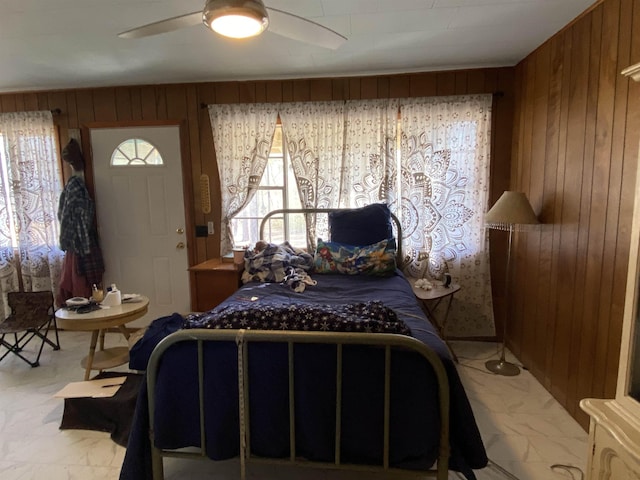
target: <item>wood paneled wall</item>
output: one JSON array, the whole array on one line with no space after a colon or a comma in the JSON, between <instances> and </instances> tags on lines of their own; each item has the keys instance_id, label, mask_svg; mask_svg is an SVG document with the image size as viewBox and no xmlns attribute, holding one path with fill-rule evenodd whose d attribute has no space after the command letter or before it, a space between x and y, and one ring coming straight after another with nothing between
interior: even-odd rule
<instances>
[{"instance_id":1,"label":"wood paneled wall","mask_svg":"<svg viewBox=\"0 0 640 480\"><path fill-rule=\"evenodd\" d=\"M518 234L515 248L515 272L509 309L508 344L523 363L584 427L589 423L587 417L578 407L579 400L586 397L614 397L621 337L634 191L640 133L640 86L620 74L624 68L640 61L640 4L635 0L605 0L544 44L516 67L516 107L511 184L514 189L525 191L544 225L539 231Z\"/></svg>"},{"instance_id":2,"label":"wood paneled wall","mask_svg":"<svg viewBox=\"0 0 640 480\"><path fill-rule=\"evenodd\" d=\"M129 125L135 122L150 122L169 121L183 125L187 144L183 146L183 159L191 168L191 196L187 200L187 218L199 226L213 220L217 234L204 238L193 238L188 246L190 263L195 264L219 255L220 188L208 112L200 106L215 103L313 101L410 97L503 92L501 96L495 96L494 111L493 157L491 166L493 202L507 186L509 179L514 96L514 68L496 68L384 76L308 79L272 81L227 82L123 87L0 94L0 112L55 109L60 107L62 114L54 117L60 128L61 144L65 144L68 139L68 129L77 129L87 125L102 125L110 123ZM200 206L199 178L202 173L209 175L211 182L212 213L205 216ZM503 283L503 269L498 265L496 282ZM504 302L499 297L496 308L503 308ZM503 256L496 254L497 261L502 262ZM493 248L505 248L498 242Z\"/></svg>"}]
</instances>

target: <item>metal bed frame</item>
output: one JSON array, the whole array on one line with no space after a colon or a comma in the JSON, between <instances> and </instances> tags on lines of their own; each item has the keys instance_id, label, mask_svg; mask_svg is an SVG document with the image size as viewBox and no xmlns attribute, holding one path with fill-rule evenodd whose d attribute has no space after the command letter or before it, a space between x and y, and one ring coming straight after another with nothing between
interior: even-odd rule
<instances>
[{"instance_id":1,"label":"metal bed frame","mask_svg":"<svg viewBox=\"0 0 640 480\"><path fill-rule=\"evenodd\" d=\"M264 216L259 227L259 235L262 240L264 237L264 228L271 217L276 215L299 214L303 214L304 216L305 222L308 222L308 215L321 213L322 214L328 214L332 212L343 211L346 209L336 208L312 208L308 209L280 209L271 211ZM404 264L402 249L402 228L400 220L391 212L392 227L395 228L397 241L397 245L396 262L399 268L402 268ZM309 250L310 245L307 245L307 249Z\"/></svg>"},{"instance_id":2,"label":"metal bed frame","mask_svg":"<svg viewBox=\"0 0 640 480\"><path fill-rule=\"evenodd\" d=\"M450 449L449 442L449 427L450 395L448 378L442 362L438 355L417 339L405 335L374 333L315 332L286 331L189 329L173 333L161 341L151 355L147 371L148 400L153 473L154 480L164 479L163 457L207 459L206 452L207 440L205 432L206 408L203 389L204 373L203 342L236 342L237 354L239 397L240 479L245 480L247 462L281 464L367 472L388 472L396 477L411 478L434 477L438 480L448 479ZM391 355L394 350L413 351L423 357L431 366L437 379L440 423L438 456L434 468L427 470L407 470L390 467L389 462ZM343 379L342 375L343 349L344 345L366 345L384 349L385 363L384 388L383 436L384 440L382 465L364 465L344 464L341 459L341 423ZM296 439L294 389L294 344L312 344L336 345L337 362L335 380L336 389L335 410L336 416L334 461L330 463L305 460L296 456ZM248 371L248 344L254 342L286 343L288 347L289 431L290 455L288 459L275 459L252 456L250 448L249 405L250 390ZM199 404L200 414L200 448L173 450L157 448L154 443L155 390L158 366L164 352L178 342L196 342L198 355ZM342 209L285 209L272 211L263 218L260 227L260 238L262 238L264 227L270 217L281 214L305 214L305 222L309 214L326 213ZM402 266L402 231L400 221L392 214L397 239L397 265ZM210 365L205 368L216 368Z\"/></svg>"},{"instance_id":3,"label":"metal bed frame","mask_svg":"<svg viewBox=\"0 0 640 480\"><path fill-rule=\"evenodd\" d=\"M439 356L415 338L402 335L375 333L302 332L294 331L284 332L249 330L224 330L190 329L173 333L160 342L151 355L147 371L147 382L149 398L149 415L153 473L154 480L164 479L163 457L206 459L207 439L205 433L206 406L204 396L204 373L203 342L236 342L238 349L237 357L239 394L240 472L241 480L246 479L246 465L248 461L347 470L355 470L365 472L386 472L407 478L435 477L439 480L448 479L449 443L449 386L446 372ZM417 471L392 468L389 464L391 357L393 349L409 350L419 354L430 364L437 377L440 421L439 451L435 469ZM382 465L357 465L341 463L341 447L342 375L342 354L344 345L366 345L384 348L385 362L384 389L384 441ZM294 390L294 345L310 343L336 345L337 364L336 368L335 431L335 451L333 463L309 461L296 457L296 440ZM250 450L249 405L250 388L248 373L248 344L254 342L286 343L288 347L288 373L290 430L289 434L290 454L289 459L272 459L252 456ZM200 448L195 451L158 449L154 444L153 431L155 407L154 395L157 378L158 365L164 352L178 342L197 342L200 422Z\"/></svg>"}]
</instances>

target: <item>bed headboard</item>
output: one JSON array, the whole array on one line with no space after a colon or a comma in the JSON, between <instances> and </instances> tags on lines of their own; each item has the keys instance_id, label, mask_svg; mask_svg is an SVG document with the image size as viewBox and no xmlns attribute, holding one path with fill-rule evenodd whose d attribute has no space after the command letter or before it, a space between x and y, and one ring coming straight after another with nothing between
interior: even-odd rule
<instances>
[{"instance_id":1,"label":"bed headboard","mask_svg":"<svg viewBox=\"0 0 640 480\"><path fill-rule=\"evenodd\" d=\"M298 214L302 214L306 224L307 220L307 215L314 214L328 214L332 212L349 210L351 209L331 208L313 208L311 209L282 209L274 210L266 214L261 221L259 231L260 239L264 239L264 230L265 226L271 217L278 215ZM404 263L402 251L402 228L399 219L391 212L390 217L392 221L392 225L395 235L397 245L396 262L401 269ZM309 245L306 246L309 250Z\"/></svg>"}]
</instances>

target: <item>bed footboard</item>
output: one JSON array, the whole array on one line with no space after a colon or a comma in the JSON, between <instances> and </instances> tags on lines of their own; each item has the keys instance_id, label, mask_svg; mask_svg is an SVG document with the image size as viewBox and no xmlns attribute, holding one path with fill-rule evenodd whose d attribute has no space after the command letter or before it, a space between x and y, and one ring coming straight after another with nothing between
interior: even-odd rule
<instances>
[{"instance_id":1,"label":"bed footboard","mask_svg":"<svg viewBox=\"0 0 640 480\"><path fill-rule=\"evenodd\" d=\"M204 362L203 347L206 342L234 342L237 346L239 432L240 444L240 478L244 480L248 462L284 463L329 469L388 472L398 476L415 477L431 476L441 480L446 480L448 476L450 449L449 434L450 395L447 374L439 356L421 342L411 337L392 334L380 334L321 332L189 329L177 332L165 338L155 349L149 361L147 373L149 423L152 454L153 479L164 479L163 457L206 458L207 446L205 419L207 414L204 395L205 368L213 368ZM439 433L438 457L434 468L426 471L408 470L390 467L391 356L399 351L410 351L419 354L432 368L438 383ZM384 389L383 436L382 465L356 465L342 462L341 455L343 371L343 349L344 345L363 345L384 349ZM335 391L335 454L332 462L319 462L302 459L296 453L294 346L303 344L335 345L336 354ZM249 398L251 390L248 368L248 346L252 343L273 343L286 344L288 351L289 427L289 458L269 459L251 455L251 440L249 424ZM163 355L169 347L182 342L195 342L198 359L198 386L200 426L200 448L171 450L156 447L154 436L154 422L156 407L155 395L158 371Z\"/></svg>"}]
</instances>

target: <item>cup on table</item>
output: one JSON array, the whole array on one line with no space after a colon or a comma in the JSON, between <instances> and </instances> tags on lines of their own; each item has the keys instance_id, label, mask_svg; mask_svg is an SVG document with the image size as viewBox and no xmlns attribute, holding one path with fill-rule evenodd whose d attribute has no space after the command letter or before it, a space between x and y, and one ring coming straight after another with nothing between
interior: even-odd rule
<instances>
[{"instance_id":1,"label":"cup on table","mask_svg":"<svg viewBox=\"0 0 640 480\"><path fill-rule=\"evenodd\" d=\"M94 284L92 287L92 295L91 297L94 302L99 303L104 299L104 291L101 284Z\"/></svg>"},{"instance_id":2,"label":"cup on table","mask_svg":"<svg viewBox=\"0 0 640 480\"><path fill-rule=\"evenodd\" d=\"M244 258L246 250L245 248L233 248L233 256L234 262L236 265L240 265L244 263Z\"/></svg>"}]
</instances>

